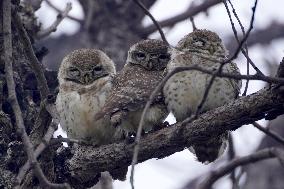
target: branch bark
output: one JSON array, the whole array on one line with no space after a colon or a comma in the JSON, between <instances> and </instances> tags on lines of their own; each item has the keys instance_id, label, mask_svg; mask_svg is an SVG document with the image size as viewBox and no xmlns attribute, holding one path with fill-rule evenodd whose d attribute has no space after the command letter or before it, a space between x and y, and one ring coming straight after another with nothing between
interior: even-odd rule
<instances>
[{"instance_id":1,"label":"branch bark","mask_svg":"<svg viewBox=\"0 0 284 189\"><path fill-rule=\"evenodd\" d=\"M245 124L248 124L260 119L265 118L265 113L277 107L282 106L284 99L277 94L268 89L263 89L263 90L248 96L239 99L231 103L213 110L199 116L199 118L185 126L183 132L177 133L177 129L180 125L180 122L174 125L163 129L154 133L150 133L140 140L140 155L138 158L138 162L142 162L152 158L164 158L176 152L181 151L187 146L197 144L201 141L205 140L210 137L219 135L228 130L234 130ZM79 147L71 159L67 160L64 165L72 175L69 179L78 183L84 184L95 178L98 172L111 171L130 164L132 159L134 144L117 143L119 144L115 144L105 145L97 148L79 145Z\"/></svg>"}]
</instances>

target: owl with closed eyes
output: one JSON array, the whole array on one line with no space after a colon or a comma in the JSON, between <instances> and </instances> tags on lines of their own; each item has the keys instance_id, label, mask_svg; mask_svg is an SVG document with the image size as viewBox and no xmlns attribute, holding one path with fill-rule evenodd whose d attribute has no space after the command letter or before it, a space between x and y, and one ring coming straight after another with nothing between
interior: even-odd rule
<instances>
[{"instance_id":1,"label":"owl with closed eyes","mask_svg":"<svg viewBox=\"0 0 284 189\"><path fill-rule=\"evenodd\" d=\"M195 30L195 31L187 35L177 43L177 50L173 51L172 58L167 67L168 72L172 71L174 68L178 67L191 66L196 65L205 69L213 71L217 70L222 62L226 59L226 50L221 40L217 34L208 30ZM211 79L212 75L193 70L188 71L184 71L174 74L166 83L163 89L163 92L168 110L172 112L178 121L181 121L195 113L204 95L204 93L208 84ZM216 77L210 89L206 100L201 110L201 113L216 108L234 100L238 96L241 86L241 81L225 78ZM211 162L217 159L225 150L228 136L228 132L218 137L211 138L206 141L201 141L199 145L194 145L190 148L200 162L205 163ZM239 70L235 63L231 62L225 64L222 71L227 73L240 74Z\"/></svg>"},{"instance_id":2,"label":"owl with closed eyes","mask_svg":"<svg viewBox=\"0 0 284 189\"><path fill-rule=\"evenodd\" d=\"M94 115L104 106L112 88L112 79L115 73L116 73L113 61L102 51L95 49L80 49L72 52L65 57L62 62L58 72L59 88L59 92L56 101L56 107L59 113L60 119L60 124L67 133L67 137L75 139L82 139L98 145L110 143L120 138L119 132L114 128L110 126L110 121L104 118L96 120L94 119Z\"/></svg>"},{"instance_id":3,"label":"owl with closed eyes","mask_svg":"<svg viewBox=\"0 0 284 189\"><path fill-rule=\"evenodd\" d=\"M116 75L114 79L114 85L111 93L106 103L100 112L96 116L95 118L108 117L114 126L118 126L128 133L136 132L138 127L142 112L144 107L152 92L159 83L164 78L164 71L170 59L170 55L168 46L163 41L153 39L143 40L133 45L128 52L127 62L121 72ZM167 114L167 110L162 95L160 94L156 96L156 97L147 113L143 128L146 131L150 131L156 126L161 125Z\"/></svg>"}]
</instances>

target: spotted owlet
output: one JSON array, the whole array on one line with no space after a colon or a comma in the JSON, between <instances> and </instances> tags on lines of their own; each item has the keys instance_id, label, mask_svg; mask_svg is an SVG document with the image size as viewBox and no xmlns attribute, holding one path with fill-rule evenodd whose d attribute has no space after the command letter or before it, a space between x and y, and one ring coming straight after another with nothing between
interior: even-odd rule
<instances>
[{"instance_id":1,"label":"spotted owlet","mask_svg":"<svg viewBox=\"0 0 284 189\"><path fill-rule=\"evenodd\" d=\"M167 67L169 73L171 71L177 67L196 65L213 71L219 69L220 63L226 59L226 50L217 34L208 30L197 30L185 36L185 37L178 42L176 54L173 52L172 58ZM182 121L186 118L195 113L204 95L204 92L212 76L198 71L184 71L175 74L167 81L163 89L163 92L168 110L172 112L178 121ZM233 80L225 78L216 77L210 90L201 112L207 111L223 105L233 100L238 96L241 85L241 81ZM228 133L218 137L210 139L207 141L197 145L193 145L191 149L199 161L205 163L211 162L218 158L225 150L227 142ZM235 63L231 62L223 66L223 72L239 74L239 70Z\"/></svg>"},{"instance_id":2,"label":"spotted owlet","mask_svg":"<svg viewBox=\"0 0 284 189\"><path fill-rule=\"evenodd\" d=\"M94 115L103 107L112 87L112 79L115 72L114 62L102 51L94 49L79 49L81 50L76 50L66 56L63 60L58 72L59 88L59 92L56 101L56 107L60 116L60 123L62 127L67 133L68 137L76 139L82 139L99 145L113 142L119 135L116 129L111 126L109 120L103 118L95 121Z\"/></svg>"},{"instance_id":3,"label":"spotted owlet","mask_svg":"<svg viewBox=\"0 0 284 189\"><path fill-rule=\"evenodd\" d=\"M127 62L121 72L117 74L114 80L114 87L105 105L100 113L98 113L96 117L109 116L113 125L122 126L122 129L128 133L136 132L143 109L152 92L164 76L164 71L170 59L170 55L168 52L168 46L163 41L150 39L139 42L133 45L128 52ZM146 119L144 121L144 130L148 131L161 124L167 115L167 110L162 96L159 94L154 101L146 115Z\"/></svg>"}]
</instances>

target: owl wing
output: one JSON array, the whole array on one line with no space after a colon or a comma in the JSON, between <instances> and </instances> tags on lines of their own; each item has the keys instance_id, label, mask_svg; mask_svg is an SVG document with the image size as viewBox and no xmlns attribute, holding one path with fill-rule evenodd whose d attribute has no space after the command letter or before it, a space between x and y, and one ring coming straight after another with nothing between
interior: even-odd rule
<instances>
[{"instance_id":1,"label":"owl wing","mask_svg":"<svg viewBox=\"0 0 284 189\"><path fill-rule=\"evenodd\" d=\"M114 77L113 88L111 93L107 99L105 104L101 111L98 112L95 117L97 119L107 116L111 115L119 111L124 111L126 112L131 111L135 111L144 107L152 92L159 83L163 78L163 71L145 71L142 67L134 65L127 65L123 70ZM154 100L153 103L154 104L163 102L163 97L161 93L159 93Z\"/></svg>"},{"instance_id":2,"label":"owl wing","mask_svg":"<svg viewBox=\"0 0 284 189\"><path fill-rule=\"evenodd\" d=\"M225 70L227 73L231 73L236 75L240 75L240 71L236 63L232 62L231 62L226 65L225 66ZM235 92L237 98L238 94L239 95L241 87L242 87L242 80L229 79L227 80L231 83L230 84L233 88Z\"/></svg>"}]
</instances>

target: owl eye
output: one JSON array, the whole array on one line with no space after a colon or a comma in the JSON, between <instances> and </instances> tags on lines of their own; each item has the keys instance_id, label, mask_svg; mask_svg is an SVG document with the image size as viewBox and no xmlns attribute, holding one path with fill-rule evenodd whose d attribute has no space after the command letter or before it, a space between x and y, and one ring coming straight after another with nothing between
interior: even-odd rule
<instances>
[{"instance_id":1,"label":"owl eye","mask_svg":"<svg viewBox=\"0 0 284 189\"><path fill-rule=\"evenodd\" d=\"M93 73L94 75L99 73L103 71L101 70L103 70L101 66L98 66L93 69Z\"/></svg>"},{"instance_id":2,"label":"owl eye","mask_svg":"<svg viewBox=\"0 0 284 189\"><path fill-rule=\"evenodd\" d=\"M164 61L169 61L170 59L170 55L168 54L161 54L162 55L159 55L158 59L160 60L158 61L166 62Z\"/></svg>"},{"instance_id":3,"label":"owl eye","mask_svg":"<svg viewBox=\"0 0 284 189\"><path fill-rule=\"evenodd\" d=\"M203 47L205 45L205 41L201 40L196 40L198 41L193 42L194 45L198 47Z\"/></svg>"},{"instance_id":4,"label":"owl eye","mask_svg":"<svg viewBox=\"0 0 284 189\"><path fill-rule=\"evenodd\" d=\"M145 53L140 52L136 52L138 53L135 53L135 56L137 60L144 60L146 57Z\"/></svg>"},{"instance_id":5,"label":"owl eye","mask_svg":"<svg viewBox=\"0 0 284 189\"><path fill-rule=\"evenodd\" d=\"M74 77L75 76L80 76L80 72L77 68L73 67L72 67L70 68L69 69L69 75Z\"/></svg>"}]
</instances>

